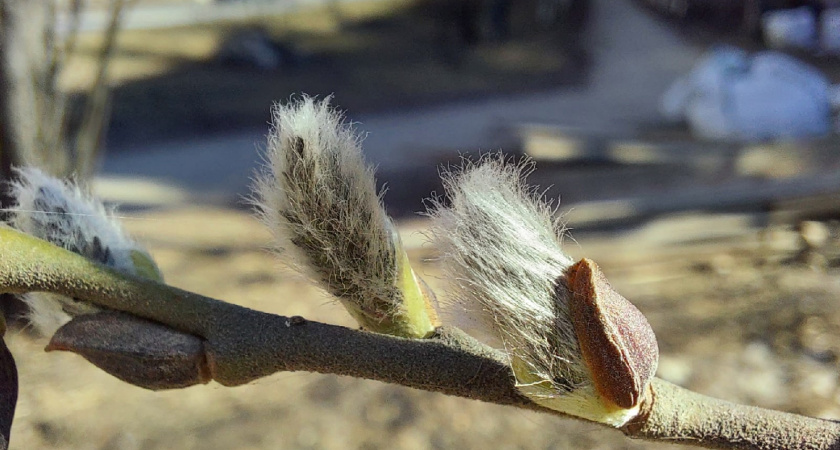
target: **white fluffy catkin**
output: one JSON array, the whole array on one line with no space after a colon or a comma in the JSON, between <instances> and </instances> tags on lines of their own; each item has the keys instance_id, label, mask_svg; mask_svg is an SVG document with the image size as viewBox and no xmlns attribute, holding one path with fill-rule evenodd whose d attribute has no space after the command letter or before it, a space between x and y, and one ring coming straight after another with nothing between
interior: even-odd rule
<instances>
[{"instance_id":1,"label":"white fluffy catkin","mask_svg":"<svg viewBox=\"0 0 840 450\"><path fill-rule=\"evenodd\" d=\"M451 284L447 301L442 303L442 319L461 328L487 344L504 350L512 360L527 364L529 373L554 387L550 390L560 395L588 386L591 382L581 355L568 310L569 293L565 285L565 271L574 263L561 249L562 225L553 218L553 212L523 180L531 168L530 164L509 164L500 156L485 156L479 164L467 163L459 173L444 173L444 184L449 205L433 200L431 215L434 242L441 253L442 271ZM535 382L531 379L517 381L521 384Z\"/></svg>"},{"instance_id":2,"label":"white fluffy catkin","mask_svg":"<svg viewBox=\"0 0 840 450\"><path fill-rule=\"evenodd\" d=\"M72 183L62 181L47 175L37 168L23 168L17 170L18 180L11 183L11 194L16 203L11 212L9 222L12 227L117 270L124 273L140 275L134 261L138 254L150 262L151 258L144 249L128 237L118 222L101 203ZM62 325L76 315L100 311L97 307L65 296L43 293L32 293L21 296L30 308L28 318L38 332L49 337Z\"/></svg>"},{"instance_id":3,"label":"white fluffy catkin","mask_svg":"<svg viewBox=\"0 0 840 450\"><path fill-rule=\"evenodd\" d=\"M284 105L276 105L273 111L273 127L269 135L267 153L268 165L256 181L254 202L263 221L273 233L275 247L282 262L311 280L326 291L358 308L372 320L377 320L377 316L400 307L402 294L396 286L398 275L396 248L398 237L394 226L384 211L376 189L372 169L364 163L359 143L359 137L339 113L329 106L329 98L322 101L304 97Z\"/></svg>"}]
</instances>

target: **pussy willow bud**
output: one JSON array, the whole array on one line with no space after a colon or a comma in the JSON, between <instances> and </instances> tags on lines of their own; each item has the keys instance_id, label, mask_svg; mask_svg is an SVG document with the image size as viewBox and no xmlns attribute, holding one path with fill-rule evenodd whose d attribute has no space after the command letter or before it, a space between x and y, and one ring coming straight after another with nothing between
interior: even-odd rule
<instances>
[{"instance_id":1,"label":"pussy willow bud","mask_svg":"<svg viewBox=\"0 0 840 450\"><path fill-rule=\"evenodd\" d=\"M298 101L276 106L273 112L273 128L269 136L267 153L268 165L255 184L255 203L262 219L273 233L275 248L282 261L340 300L353 317L366 329L377 332L415 338L427 337L434 332L437 319L429 297L431 293L410 266L395 226L384 210L376 189L372 169L364 163L357 135L338 113L329 107L329 99L319 102L306 97Z\"/></svg>"},{"instance_id":2,"label":"pussy willow bud","mask_svg":"<svg viewBox=\"0 0 840 450\"><path fill-rule=\"evenodd\" d=\"M450 301L443 303L443 318L507 354L520 391L538 404L578 417L619 427L636 416L656 368L658 348L651 328L639 311L612 289L595 264L587 259L576 264L562 252L561 241L564 229L553 217L553 212L523 180L531 166L507 164L502 157L486 157L479 166L467 163L461 173L448 175L444 180L449 206L436 202L432 212L434 241L442 254L442 271L451 283Z\"/></svg>"},{"instance_id":3,"label":"pussy willow bud","mask_svg":"<svg viewBox=\"0 0 840 450\"><path fill-rule=\"evenodd\" d=\"M15 201L9 220L12 227L124 273L160 280L160 272L148 253L138 244L128 237L118 222L99 201L84 192L76 185L53 178L36 168L17 169L19 179L12 183L10 192ZM61 326L77 315L94 313L101 310L97 307L65 296L43 293L32 293L22 296L30 310L28 319L42 335L50 336Z\"/></svg>"},{"instance_id":4,"label":"pussy willow bud","mask_svg":"<svg viewBox=\"0 0 840 450\"><path fill-rule=\"evenodd\" d=\"M199 338L140 318L113 311L105 311L91 304L65 296L43 293L30 293L23 296L30 309L29 320L40 333L51 337L46 351L69 351L80 355L104 371L126 382L153 390L179 388L210 381L202 342ZM138 244L129 238L115 218L95 199L74 185L51 177L34 168L18 169L19 180L12 184L11 194L17 200L10 219L11 225L21 231L124 273L159 281L163 278L150 255Z\"/></svg>"}]
</instances>

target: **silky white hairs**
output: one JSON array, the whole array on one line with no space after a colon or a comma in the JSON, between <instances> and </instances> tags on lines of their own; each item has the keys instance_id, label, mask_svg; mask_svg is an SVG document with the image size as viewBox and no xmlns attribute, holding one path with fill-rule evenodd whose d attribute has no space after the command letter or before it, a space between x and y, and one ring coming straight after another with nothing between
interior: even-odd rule
<instances>
[{"instance_id":1,"label":"silky white hairs","mask_svg":"<svg viewBox=\"0 0 840 450\"><path fill-rule=\"evenodd\" d=\"M526 364L528 372L543 382L551 382L554 393L567 393L590 384L589 375L582 358L568 309L569 293L565 283L565 272L574 262L561 250L562 224L552 216L553 210L539 199L539 195L522 180L533 169L530 163L511 164L500 156L485 156L478 165L466 161L460 173L444 173L444 185L450 205L444 205L442 200L432 201L433 239L441 254L443 272L451 284L447 301L442 302L442 320L458 326L487 344L505 350L514 364ZM519 385L535 381L518 379Z\"/></svg>"},{"instance_id":2,"label":"silky white hairs","mask_svg":"<svg viewBox=\"0 0 840 450\"><path fill-rule=\"evenodd\" d=\"M363 161L358 137L340 114L329 106L330 97L320 102L306 96L285 105L276 105L273 111L273 127L270 133L267 150L268 166L255 182L255 202L261 218L273 233L275 247L282 262L305 276L329 293L358 308L372 320L400 306L402 294L396 285L399 274L396 229L382 207L371 169Z\"/></svg>"},{"instance_id":3,"label":"silky white hairs","mask_svg":"<svg viewBox=\"0 0 840 450\"><path fill-rule=\"evenodd\" d=\"M147 252L127 236L118 222L100 202L81 190L77 185L59 180L45 174L37 168L17 169L18 180L11 183L10 192L16 203L8 220L11 226L21 231L49 242L124 273L149 276L141 270L151 267L158 279L159 273ZM97 312L98 308L92 305L59 295L43 293L32 293L21 296L30 308L28 318L38 332L49 337L62 325L76 315Z\"/></svg>"}]
</instances>

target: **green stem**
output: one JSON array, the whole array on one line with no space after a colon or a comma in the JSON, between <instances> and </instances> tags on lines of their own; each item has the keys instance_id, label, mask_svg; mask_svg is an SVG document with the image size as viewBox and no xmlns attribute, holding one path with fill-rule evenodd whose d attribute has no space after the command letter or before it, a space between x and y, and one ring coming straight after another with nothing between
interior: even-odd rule
<instances>
[{"instance_id":1,"label":"green stem","mask_svg":"<svg viewBox=\"0 0 840 450\"><path fill-rule=\"evenodd\" d=\"M221 319L243 308L142 278L125 275L44 241L7 227L0 227L0 285L4 293L22 293L34 291L51 292L81 299L103 307L123 311L167 325L179 330L205 338L219 331L222 326Z\"/></svg>"}]
</instances>

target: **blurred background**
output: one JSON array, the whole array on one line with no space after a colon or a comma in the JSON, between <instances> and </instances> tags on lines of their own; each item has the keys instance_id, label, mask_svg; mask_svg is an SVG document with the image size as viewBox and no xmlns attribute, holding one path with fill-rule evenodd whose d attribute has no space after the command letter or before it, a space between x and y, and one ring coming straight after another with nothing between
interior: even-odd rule
<instances>
[{"instance_id":1,"label":"blurred background","mask_svg":"<svg viewBox=\"0 0 840 450\"><path fill-rule=\"evenodd\" d=\"M281 268L265 250L270 238L243 201L264 147L272 105L303 94L332 98L364 137L364 153L387 192L384 199L421 274L445 297L445 286L434 263L435 249L426 242L423 199L441 192L438 170L490 151L534 158L538 167L529 179L556 201L569 228L568 253L597 260L614 285L646 314L658 336L662 355L658 376L708 395L807 415L839 419L840 285L840 141L836 133L840 88L840 2L828 0L99 0L0 1L0 175L9 178L11 165L32 164L90 181L97 193L117 206L126 226L151 250L171 285L269 312L355 327L340 305ZM43 354L44 341L21 323L6 336L20 370L20 398L10 448L81 449L236 449L665 448L669 445L629 441L619 433L593 425L361 380L304 373L281 373L242 387L224 388L214 383L173 392L150 392L122 383L71 354Z\"/></svg>"}]
</instances>

